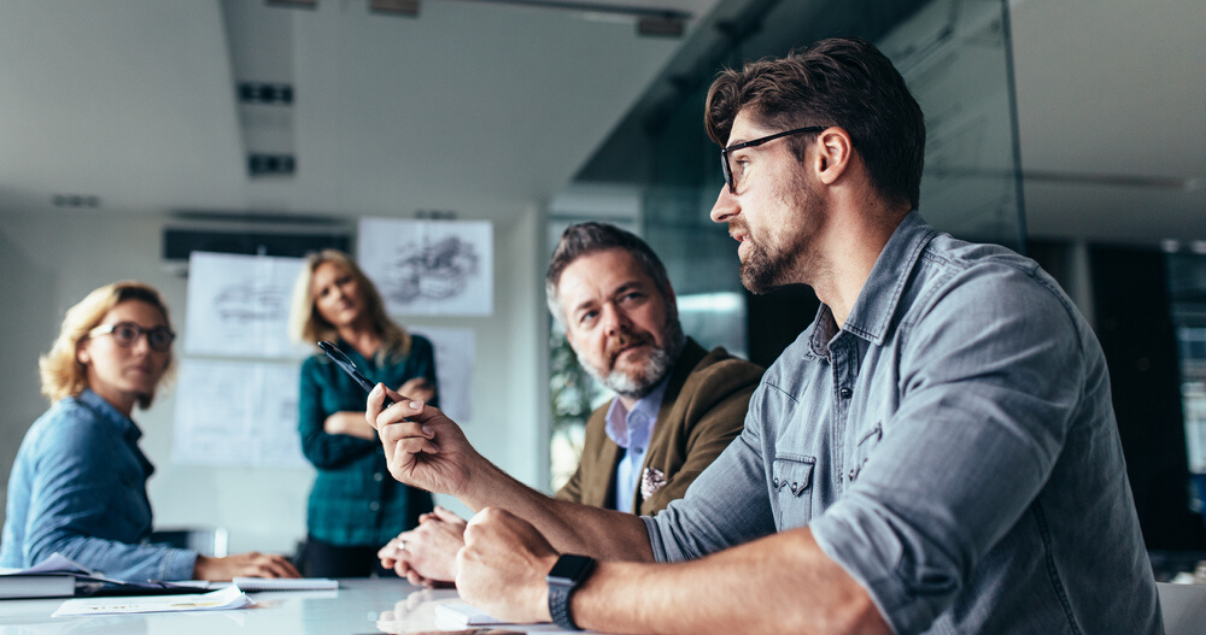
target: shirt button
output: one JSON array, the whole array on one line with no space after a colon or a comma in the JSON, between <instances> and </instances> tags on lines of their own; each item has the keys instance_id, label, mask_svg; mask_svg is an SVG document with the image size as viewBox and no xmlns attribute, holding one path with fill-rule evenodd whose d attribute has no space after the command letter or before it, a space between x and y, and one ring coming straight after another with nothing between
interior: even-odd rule
<instances>
[{"instance_id":1,"label":"shirt button","mask_svg":"<svg viewBox=\"0 0 1206 635\"><path fill-rule=\"evenodd\" d=\"M841 399L849 399L852 395L852 390L847 387L842 387L839 392Z\"/></svg>"},{"instance_id":2,"label":"shirt button","mask_svg":"<svg viewBox=\"0 0 1206 635\"><path fill-rule=\"evenodd\" d=\"M380 482L383 480L383 474L379 472L375 473L373 477L375 481Z\"/></svg>"},{"instance_id":3,"label":"shirt button","mask_svg":"<svg viewBox=\"0 0 1206 635\"><path fill-rule=\"evenodd\" d=\"M775 488L781 487L780 486L780 481L776 476L773 480L773 484Z\"/></svg>"},{"instance_id":4,"label":"shirt button","mask_svg":"<svg viewBox=\"0 0 1206 635\"><path fill-rule=\"evenodd\" d=\"M378 502L374 501L369 504L370 511L374 511L374 512L378 510L380 506Z\"/></svg>"}]
</instances>

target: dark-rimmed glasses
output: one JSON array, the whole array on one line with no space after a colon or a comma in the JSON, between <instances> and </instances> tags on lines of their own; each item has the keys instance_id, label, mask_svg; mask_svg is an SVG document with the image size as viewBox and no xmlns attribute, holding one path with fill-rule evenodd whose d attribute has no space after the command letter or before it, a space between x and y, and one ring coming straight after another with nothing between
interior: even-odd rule
<instances>
[{"instance_id":1,"label":"dark-rimmed glasses","mask_svg":"<svg viewBox=\"0 0 1206 635\"><path fill-rule=\"evenodd\" d=\"M728 157L730 152L746 148L759 146L773 140L783 137L798 134L824 131L826 126L811 126L785 131L750 141L729 146L721 149L721 161L725 182L732 194L736 194L735 181Z\"/></svg>"},{"instance_id":2,"label":"dark-rimmed glasses","mask_svg":"<svg viewBox=\"0 0 1206 635\"><path fill-rule=\"evenodd\" d=\"M147 330L134 322L120 322L115 324L101 325L96 327L89 332L89 336L111 335L116 343L124 347L132 347L146 333L149 348L159 352L168 352L176 336L167 326L157 326Z\"/></svg>"}]
</instances>

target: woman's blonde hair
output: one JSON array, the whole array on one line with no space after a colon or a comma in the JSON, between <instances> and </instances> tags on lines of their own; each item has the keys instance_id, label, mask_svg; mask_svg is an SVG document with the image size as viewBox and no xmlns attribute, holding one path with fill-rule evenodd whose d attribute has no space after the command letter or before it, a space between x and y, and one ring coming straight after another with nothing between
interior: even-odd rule
<instances>
[{"instance_id":1,"label":"woman's blonde hair","mask_svg":"<svg viewBox=\"0 0 1206 635\"><path fill-rule=\"evenodd\" d=\"M390 320L386 314L384 302L375 286L348 255L338 250L329 249L309 254L295 284L289 324L290 335L297 341L313 345L320 340L335 340L338 336L337 329L320 315L312 294L313 275L319 266L326 263L332 263L344 269L355 279L364 297L365 305L372 327L383 340L376 356L378 363L390 359L398 359L410 354L411 336L404 328Z\"/></svg>"},{"instance_id":2,"label":"woman's blonde hair","mask_svg":"<svg viewBox=\"0 0 1206 635\"><path fill-rule=\"evenodd\" d=\"M49 352L39 357L39 367L42 384L41 392L53 403L65 398L78 396L88 387L86 366L78 361L77 354L80 345L114 307L126 301L135 300L147 303L160 311L167 326L172 328L167 306L158 291L149 285L136 281L128 280L109 284L92 291L80 302L69 309L62 323L60 331ZM159 384L169 383L175 369L174 356L169 352L167 365ZM155 398L153 394L138 396L137 404L144 409L149 408Z\"/></svg>"}]
</instances>

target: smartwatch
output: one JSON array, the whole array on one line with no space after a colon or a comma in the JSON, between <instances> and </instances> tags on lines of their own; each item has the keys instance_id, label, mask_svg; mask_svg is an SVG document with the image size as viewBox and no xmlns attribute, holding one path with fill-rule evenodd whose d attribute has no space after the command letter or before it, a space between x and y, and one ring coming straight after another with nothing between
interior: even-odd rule
<instances>
[{"instance_id":1,"label":"smartwatch","mask_svg":"<svg viewBox=\"0 0 1206 635\"><path fill-rule=\"evenodd\" d=\"M553 621L562 628L572 630L581 630L574 622L570 612L570 597L573 591L581 585L594 569L596 561L588 556L572 554L562 554L546 578L548 586L548 605Z\"/></svg>"}]
</instances>

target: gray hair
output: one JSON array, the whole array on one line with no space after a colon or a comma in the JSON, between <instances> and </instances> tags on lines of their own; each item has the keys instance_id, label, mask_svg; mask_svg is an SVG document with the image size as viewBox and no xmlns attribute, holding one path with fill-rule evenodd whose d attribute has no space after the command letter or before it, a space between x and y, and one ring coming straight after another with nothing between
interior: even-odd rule
<instances>
[{"instance_id":1,"label":"gray hair","mask_svg":"<svg viewBox=\"0 0 1206 635\"><path fill-rule=\"evenodd\" d=\"M565 328L565 318L558 287L560 279L565 269L579 258L595 253L612 249L623 249L630 253L645 273L650 276L667 305L667 319L677 323L678 319L676 303L665 267L649 246L639 237L612 224L593 222L585 222L569 226L564 230L550 262L546 277L546 291L549 310L559 325Z\"/></svg>"}]
</instances>

